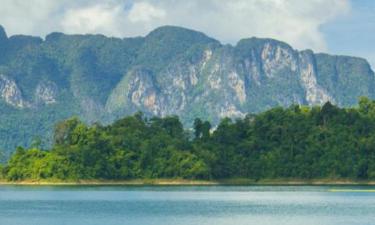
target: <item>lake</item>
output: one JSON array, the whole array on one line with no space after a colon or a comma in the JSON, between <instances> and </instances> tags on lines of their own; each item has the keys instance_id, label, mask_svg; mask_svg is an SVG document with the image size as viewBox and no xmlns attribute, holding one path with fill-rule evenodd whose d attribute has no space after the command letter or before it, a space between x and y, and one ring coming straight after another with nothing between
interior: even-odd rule
<instances>
[{"instance_id":1,"label":"lake","mask_svg":"<svg viewBox=\"0 0 375 225\"><path fill-rule=\"evenodd\" d=\"M352 187L314 186L241 186L153 187L141 186L133 187L115 186L111 187L99 186L94 187L82 186L54 186L0 186L0 225L131 225L149 224L154 225L246 225L258 224L263 225L337 225L353 224L368 225L375 223L375 193L365 191L374 187Z\"/></svg>"}]
</instances>

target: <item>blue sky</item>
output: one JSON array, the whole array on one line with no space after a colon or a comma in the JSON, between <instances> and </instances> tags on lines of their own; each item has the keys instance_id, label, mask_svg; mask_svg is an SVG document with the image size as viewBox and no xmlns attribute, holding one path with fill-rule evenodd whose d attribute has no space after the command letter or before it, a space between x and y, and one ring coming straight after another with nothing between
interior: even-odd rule
<instances>
[{"instance_id":1,"label":"blue sky","mask_svg":"<svg viewBox=\"0 0 375 225\"><path fill-rule=\"evenodd\" d=\"M235 44L240 39L254 36L279 39L288 43L297 49L311 49L317 52L323 52L356 56L367 58L375 70L375 0L213 0L93 0L0 0L0 24L4 26L9 35L18 34L34 35L43 37L50 32L57 31L68 33L100 33L109 36L124 37L144 35L159 26L166 25L177 25L201 31L225 43Z\"/></svg>"},{"instance_id":2,"label":"blue sky","mask_svg":"<svg viewBox=\"0 0 375 225\"><path fill-rule=\"evenodd\" d=\"M339 54L360 56L367 58L370 62L374 70L375 68L375 0L353 0L351 3L351 12L344 16L338 18L322 26L321 29L327 42L328 52Z\"/></svg>"}]
</instances>

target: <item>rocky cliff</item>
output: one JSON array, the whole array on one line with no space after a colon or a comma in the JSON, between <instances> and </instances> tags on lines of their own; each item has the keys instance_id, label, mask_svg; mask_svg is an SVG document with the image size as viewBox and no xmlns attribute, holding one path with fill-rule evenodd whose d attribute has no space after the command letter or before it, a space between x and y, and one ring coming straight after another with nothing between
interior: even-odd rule
<instances>
[{"instance_id":1,"label":"rocky cliff","mask_svg":"<svg viewBox=\"0 0 375 225\"><path fill-rule=\"evenodd\" d=\"M345 56L333 56L325 54L316 54L310 50L298 51L287 44L276 40L253 38L240 40L235 46L225 45L199 32L177 27L167 26L156 29L145 37L129 38L111 38L100 35L67 35L60 33L52 33L44 39L20 35L8 37L0 26L0 148L11 149L16 145L29 145L34 136L48 137L56 121L75 115L88 122L100 121L106 123L123 116L139 111L152 115L164 116L174 114L178 115L188 127L197 116L215 123L224 117L240 117L252 112L257 112L276 106L286 107L292 104L320 105L327 101L343 106L350 106L355 104L359 96L375 97L375 78L374 73L365 59Z\"/></svg>"}]
</instances>

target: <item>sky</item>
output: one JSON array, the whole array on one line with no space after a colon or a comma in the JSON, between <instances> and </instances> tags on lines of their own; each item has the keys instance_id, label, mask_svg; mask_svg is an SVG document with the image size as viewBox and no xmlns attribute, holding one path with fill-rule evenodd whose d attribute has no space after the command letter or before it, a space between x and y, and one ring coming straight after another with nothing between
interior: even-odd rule
<instances>
[{"instance_id":1,"label":"sky","mask_svg":"<svg viewBox=\"0 0 375 225\"><path fill-rule=\"evenodd\" d=\"M176 25L201 31L223 43L235 44L240 39L256 36L274 38L288 43L297 49L311 49L317 52L325 52L333 54L349 55L367 58L375 70L375 0L45 0L44 0L0 0L0 23L5 29L9 35L24 34L44 37L49 33L56 31L72 34L100 33L108 36L121 37L143 36L157 27L164 25Z\"/></svg>"}]
</instances>

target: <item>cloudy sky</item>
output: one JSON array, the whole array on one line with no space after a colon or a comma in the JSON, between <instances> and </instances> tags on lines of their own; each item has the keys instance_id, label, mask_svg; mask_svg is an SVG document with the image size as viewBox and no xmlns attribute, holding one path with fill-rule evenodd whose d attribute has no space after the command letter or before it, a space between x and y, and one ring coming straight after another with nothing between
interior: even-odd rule
<instances>
[{"instance_id":1,"label":"cloudy sky","mask_svg":"<svg viewBox=\"0 0 375 225\"><path fill-rule=\"evenodd\" d=\"M144 35L156 27L163 25L176 25L199 30L225 43L235 44L239 39L253 36L274 38L285 41L298 49L312 49L317 52L325 52L358 56L367 58L375 69L375 0L227 0L85 0L0 0L0 24L3 25L9 35L18 34L25 34L43 36L53 31L59 31L67 33L100 33L110 36L123 37Z\"/></svg>"}]
</instances>

